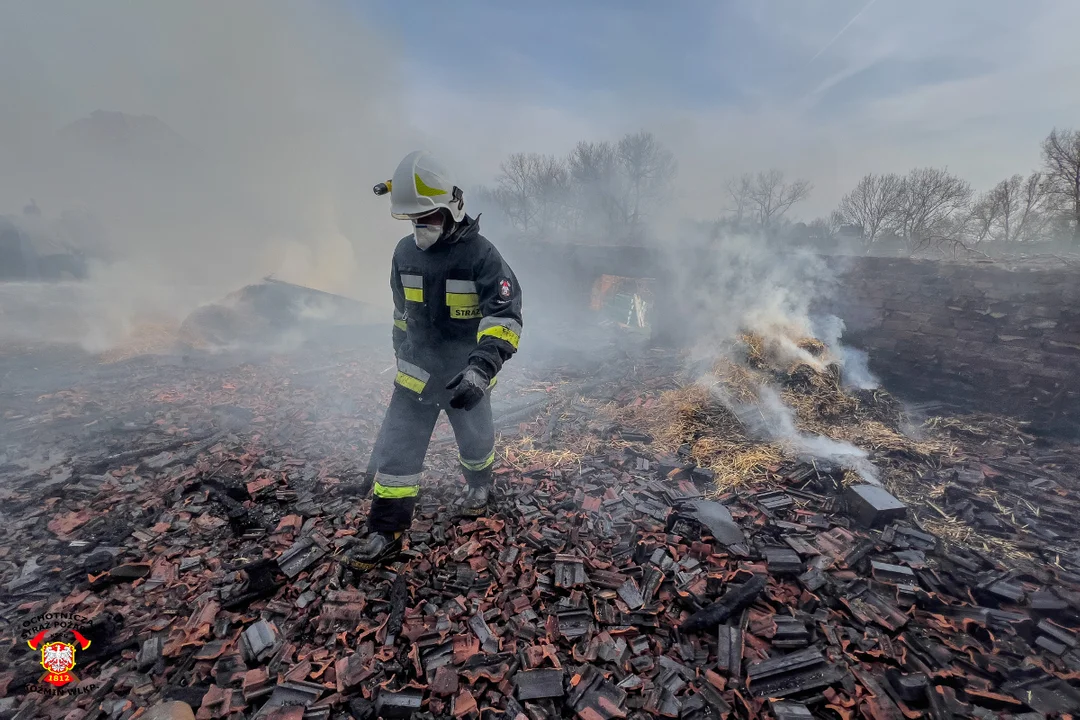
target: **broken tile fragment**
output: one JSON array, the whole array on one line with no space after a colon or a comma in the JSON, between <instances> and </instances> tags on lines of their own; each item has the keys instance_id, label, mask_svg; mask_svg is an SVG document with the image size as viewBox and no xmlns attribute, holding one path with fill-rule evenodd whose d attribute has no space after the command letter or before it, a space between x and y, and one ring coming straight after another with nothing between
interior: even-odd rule
<instances>
[{"instance_id":1,"label":"broken tile fragment","mask_svg":"<svg viewBox=\"0 0 1080 720\"><path fill-rule=\"evenodd\" d=\"M757 697L782 698L824 688L841 681L846 673L842 667L828 662L819 649L811 647L782 656L751 664L747 668L748 685L752 694Z\"/></svg>"},{"instance_id":2,"label":"broken tile fragment","mask_svg":"<svg viewBox=\"0 0 1080 720\"><path fill-rule=\"evenodd\" d=\"M246 628L241 635L241 646L246 660L250 663L263 662L276 652L282 641L278 629L274 624L264 620L259 620Z\"/></svg>"},{"instance_id":3,"label":"broken tile fragment","mask_svg":"<svg viewBox=\"0 0 1080 720\"><path fill-rule=\"evenodd\" d=\"M143 642L136 657L136 668L141 671L146 671L153 667L162 657L164 643L161 637L157 636L152 636Z\"/></svg>"},{"instance_id":4,"label":"broken tile fragment","mask_svg":"<svg viewBox=\"0 0 1080 720\"><path fill-rule=\"evenodd\" d=\"M875 485L864 484L850 486L844 496L848 504L851 515L864 526L870 528L883 526L893 521L906 517L907 507L882 487Z\"/></svg>"},{"instance_id":5,"label":"broken tile fragment","mask_svg":"<svg viewBox=\"0 0 1080 720\"><path fill-rule=\"evenodd\" d=\"M772 701L771 708L777 720L812 720L813 716L808 707L801 703L786 701Z\"/></svg>"},{"instance_id":6,"label":"broken tile fragment","mask_svg":"<svg viewBox=\"0 0 1080 720\"><path fill-rule=\"evenodd\" d=\"M871 571L874 578L879 581L892 584L902 584L917 585L918 583L915 574L910 568L876 561L871 561Z\"/></svg>"},{"instance_id":7,"label":"broken tile fragment","mask_svg":"<svg viewBox=\"0 0 1080 720\"><path fill-rule=\"evenodd\" d=\"M166 701L153 706L140 716L140 720L195 720L195 715L191 707L186 703L178 701Z\"/></svg>"},{"instance_id":8,"label":"broken tile fragment","mask_svg":"<svg viewBox=\"0 0 1080 720\"><path fill-rule=\"evenodd\" d=\"M411 688L399 691L379 690L375 704L375 712L378 717L390 719L403 718L408 718L421 707L423 700L423 692L417 689Z\"/></svg>"},{"instance_id":9,"label":"broken tile fragment","mask_svg":"<svg viewBox=\"0 0 1080 720\"><path fill-rule=\"evenodd\" d=\"M773 547L769 547L762 550L769 572L778 575L797 575L803 571L803 562L796 552L788 548Z\"/></svg>"},{"instance_id":10,"label":"broken tile fragment","mask_svg":"<svg viewBox=\"0 0 1080 720\"><path fill-rule=\"evenodd\" d=\"M277 563L283 573L290 578L294 578L320 560L326 553L309 537L305 537L298 540L278 557Z\"/></svg>"},{"instance_id":11,"label":"broken tile fragment","mask_svg":"<svg viewBox=\"0 0 1080 720\"><path fill-rule=\"evenodd\" d=\"M570 589L583 585L587 582L587 576L585 572L583 558L569 555L556 555L553 565L554 583L557 588Z\"/></svg>"},{"instance_id":12,"label":"broken tile fragment","mask_svg":"<svg viewBox=\"0 0 1080 720\"><path fill-rule=\"evenodd\" d=\"M514 677L514 683L516 687L518 700L523 701L550 698L558 698L564 696L562 671L553 669L521 670Z\"/></svg>"},{"instance_id":13,"label":"broken tile fragment","mask_svg":"<svg viewBox=\"0 0 1080 720\"><path fill-rule=\"evenodd\" d=\"M431 683L431 691L437 695L448 696L458 693L459 683L458 671L450 666L445 665L440 667L436 670L434 678Z\"/></svg>"}]
</instances>

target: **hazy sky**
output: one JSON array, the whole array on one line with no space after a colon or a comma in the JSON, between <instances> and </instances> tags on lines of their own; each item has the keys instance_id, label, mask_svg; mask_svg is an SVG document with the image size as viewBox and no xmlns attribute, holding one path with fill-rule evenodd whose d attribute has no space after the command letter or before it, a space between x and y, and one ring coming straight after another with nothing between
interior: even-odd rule
<instances>
[{"instance_id":1,"label":"hazy sky","mask_svg":"<svg viewBox=\"0 0 1080 720\"><path fill-rule=\"evenodd\" d=\"M792 214L806 220L829 211L865 172L903 172L917 165L947 166L983 190L1013 172L1027 172L1039 165L1039 142L1053 126L1080 126L1080 3L1076 0L825 0L548 0L542 3L466 0L448 3L369 0L136 2L132 0L0 0L0 213L17 211L29 197L45 198L47 212L77 201L94 207L137 248L152 247L159 266L183 262L203 273L210 252L227 280L259 250L264 267L304 267L330 288L361 287L343 268L370 267L371 295L381 297L390 247L407 229L389 218L386 200L371 196L370 185L391 175L398 158L426 146L459 171L464 186L491 182L508 152L565 153L580 139L616 139L625 132L651 129L674 151L681 165L672 213L712 219L725 211L724 181L741 173L775 167L815 182L814 194ZM52 151L56 130L98 109L157 116L191 144L189 176L171 166L71 170L69 157Z\"/></svg>"},{"instance_id":2,"label":"hazy sky","mask_svg":"<svg viewBox=\"0 0 1080 720\"><path fill-rule=\"evenodd\" d=\"M609 138L643 127L655 130L676 152L681 162L681 210L703 216L714 215L724 177L773 165L814 180L817 191L798 213L808 216L828 210L864 172L904 171L917 164L947 165L980 188L1039 164L1038 144L1052 126L1080 126L1080 41L1080 3L1075 0L681 0L665 3L630 0L552 0L542 3L461 0L437 12L430 3L355 3L356 16L394 33L410 121L445 143L480 174L491 174L504 154L519 150L561 153L579 138Z\"/></svg>"}]
</instances>

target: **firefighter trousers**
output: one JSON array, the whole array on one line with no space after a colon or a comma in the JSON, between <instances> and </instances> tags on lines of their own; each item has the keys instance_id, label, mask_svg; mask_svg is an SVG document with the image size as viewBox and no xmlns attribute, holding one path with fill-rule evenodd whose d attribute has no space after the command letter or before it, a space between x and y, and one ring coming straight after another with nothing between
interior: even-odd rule
<instances>
[{"instance_id":1,"label":"firefighter trousers","mask_svg":"<svg viewBox=\"0 0 1080 720\"><path fill-rule=\"evenodd\" d=\"M372 502L368 519L368 530L387 533L407 530L411 522L419 491L424 461L433 431L442 408L437 404L422 404L411 390L396 385L375 444L369 469L375 471ZM470 411L444 408L453 429L459 450L459 461L466 480L470 485L491 485L494 459L494 431L489 394Z\"/></svg>"}]
</instances>

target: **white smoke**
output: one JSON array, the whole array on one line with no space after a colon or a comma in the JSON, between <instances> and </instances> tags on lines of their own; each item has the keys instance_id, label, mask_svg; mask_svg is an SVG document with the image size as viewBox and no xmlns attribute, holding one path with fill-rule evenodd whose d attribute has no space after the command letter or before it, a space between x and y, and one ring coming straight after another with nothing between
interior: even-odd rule
<instances>
[{"instance_id":1,"label":"white smoke","mask_svg":"<svg viewBox=\"0 0 1080 720\"><path fill-rule=\"evenodd\" d=\"M756 389L757 403L742 403L735 399L716 376L709 374L699 381L709 388L713 396L733 413L750 433L759 439L777 443L790 454L807 456L826 461L855 472L866 482L880 486L878 472L868 458L867 452L849 443L835 440L821 435L800 432L795 423L795 412L784 404L778 392L773 388L763 385Z\"/></svg>"},{"instance_id":2,"label":"white smoke","mask_svg":"<svg viewBox=\"0 0 1080 720\"><path fill-rule=\"evenodd\" d=\"M840 341L845 329L844 320L834 315L826 315L813 318L814 335L824 343L842 370L842 379L844 386L859 389L875 389L880 387L880 381L869 369L869 357L866 351L845 346Z\"/></svg>"},{"instance_id":3,"label":"white smoke","mask_svg":"<svg viewBox=\"0 0 1080 720\"><path fill-rule=\"evenodd\" d=\"M706 344L730 339L745 331L757 332L796 359L811 361L813 357L795 346L794 340L811 335L810 307L813 300L831 292L836 280L823 258L803 249L781 246L762 237L747 235L725 235L713 241L691 236L686 243L671 244L667 259L670 273L676 280L683 300L682 310L691 316L696 336Z\"/></svg>"},{"instance_id":4,"label":"white smoke","mask_svg":"<svg viewBox=\"0 0 1080 720\"><path fill-rule=\"evenodd\" d=\"M377 30L353 9L322 3L298 5L280 0L190 1L181 3L55 0L48 3L7 3L0 29L0 173L0 215L15 216L40 254L75 247L96 261L81 287L43 292L51 312L11 320L36 339L78 341L88 350L97 351L123 339L145 311L164 310L177 321L197 306L269 275L384 306L389 304L385 276L394 243L405 231L389 216L386 199L373 196L371 186L389 176L402 155L428 143L403 121L407 109L389 35ZM40 217L19 214L31 198L37 201ZM0 342L11 336L8 324L0 333Z\"/></svg>"},{"instance_id":5,"label":"white smoke","mask_svg":"<svg viewBox=\"0 0 1080 720\"><path fill-rule=\"evenodd\" d=\"M838 317L813 318L812 306L828 298L838 286L835 270L820 256L809 251L784 245L782 241L746 235L725 235L713 240L696 239L672 249L668 257L669 270L682 290L679 310L696 338L689 357L693 367L709 366L720 355L731 354L739 334L750 332L762 339L769 360L786 366L802 363L824 373L830 363L840 363L846 381L855 387L877 387L876 381L867 369L865 354L840 344L844 326ZM778 391L764 384L755 389L757 401L747 404L735 399L716 376L706 373L701 381L757 438L778 443L790 453L812 456L854 471L867 482L878 484L878 475L866 452L849 443L798 431L793 410L784 404ZM819 357L799 346L799 342L814 337L826 345L826 352ZM739 363L739 356L727 358Z\"/></svg>"}]
</instances>

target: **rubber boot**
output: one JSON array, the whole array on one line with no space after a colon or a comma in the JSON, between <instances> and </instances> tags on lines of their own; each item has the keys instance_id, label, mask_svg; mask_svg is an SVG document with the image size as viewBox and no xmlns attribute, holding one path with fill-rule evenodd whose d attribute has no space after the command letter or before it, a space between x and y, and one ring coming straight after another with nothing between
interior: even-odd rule
<instances>
[{"instance_id":1,"label":"rubber boot","mask_svg":"<svg viewBox=\"0 0 1080 720\"><path fill-rule=\"evenodd\" d=\"M474 485L470 484L467 489L462 501L462 515L473 517L481 516L487 513L490 491L490 486L486 484L482 485Z\"/></svg>"},{"instance_id":2,"label":"rubber boot","mask_svg":"<svg viewBox=\"0 0 1080 720\"><path fill-rule=\"evenodd\" d=\"M373 532L356 548L345 554L343 562L350 570L361 573L368 572L379 566L389 565L396 560L403 547L403 532L391 533Z\"/></svg>"}]
</instances>

